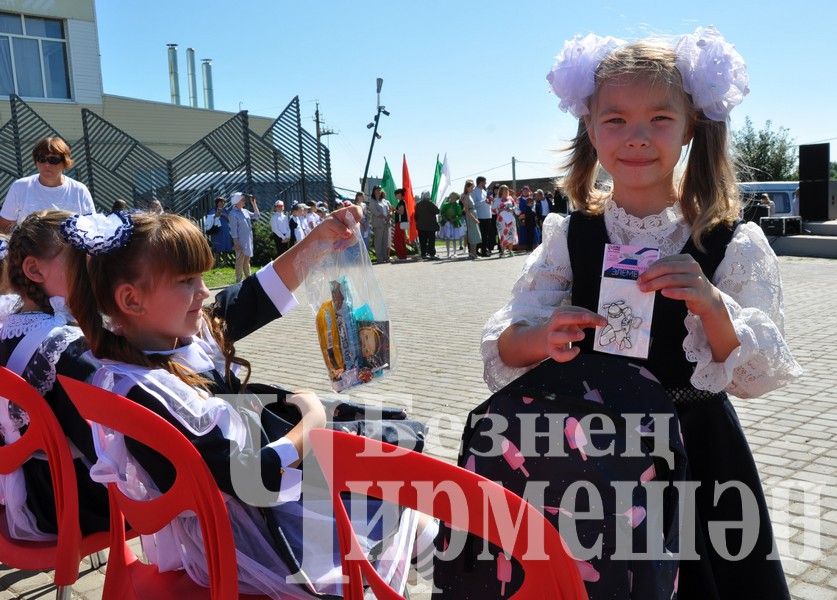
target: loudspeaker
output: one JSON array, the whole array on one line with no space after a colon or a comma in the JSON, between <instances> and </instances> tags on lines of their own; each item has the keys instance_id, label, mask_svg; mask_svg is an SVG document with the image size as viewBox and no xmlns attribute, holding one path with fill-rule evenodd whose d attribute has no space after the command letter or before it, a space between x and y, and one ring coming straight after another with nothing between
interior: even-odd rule
<instances>
[{"instance_id":1,"label":"loudspeaker","mask_svg":"<svg viewBox=\"0 0 837 600\"><path fill-rule=\"evenodd\" d=\"M820 144L799 145L799 181L820 180L829 180L829 154L830 144L826 143Z\"/></svg>"},{"instance_id":2,"label":"loudspeaker","mask_svg":"<svg viewBox=\"0 0 837 600\"><path fill-rule=\"evenodd\" d=\"M801 221L800 217L784 217L784 234L788 236L793 235L800 235L802 231L801 228Z\"/></svg>"},{"instance_id":3,"label":"loudspeaker","mask_svg":"<svg viewBox=\"0 0 837 600\"><path fill-rule=\"evenodd\" d=\"M828 191L829 184L827 179L816 181L800 181L800 215L804 221L825 221L829 220L829 213L828 206L829 202Z\"/></svg>"},{"instance_id":4,"label":"loudspeaker","mask_svg":"<svg viewBox=\"0 0 837 600\"><path fill-rule=\"evenodd\" d=\"M798 217L765 217L760 219L760 225L766 236L776 236L799 235L801 232L801 219Z\"/></svg>"},{"instance_id":5,"label":"loudspeaker","mask_svg":"<svg viewBox=\"0 0 837 600\"><path fill-rule=\"evenodd\" d=\"M784 222L782 218L774 218L762 217L759 222L760 226L763 230L764 234L768 236L783 236L785 233L784 226Z\"/></svg>"}]
</instances>

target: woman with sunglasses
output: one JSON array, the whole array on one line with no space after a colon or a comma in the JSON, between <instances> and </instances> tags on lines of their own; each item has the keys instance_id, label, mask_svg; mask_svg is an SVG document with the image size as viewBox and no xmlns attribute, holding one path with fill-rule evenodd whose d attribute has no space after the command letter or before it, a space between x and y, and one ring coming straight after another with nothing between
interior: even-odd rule
<instances>
[{"instance_id":1,"label":"woman with sunglasses","mask_svg":"<svg viewBox=\"0 0 837 600\"><path fill-rule=\"evenodd\" d=\"M47 137L40 140L33 149L32 156L38 172L33 175L16 180L10 187L0 211L0 233L9 233L16 223L23 221L29 214L44 210L63 210L79 214L88 214L96 212L90 192L84 184L64 175L65 170L72 168L73 164L70 148L64 140L58 137Z\"/></svg>"}]
</instances>

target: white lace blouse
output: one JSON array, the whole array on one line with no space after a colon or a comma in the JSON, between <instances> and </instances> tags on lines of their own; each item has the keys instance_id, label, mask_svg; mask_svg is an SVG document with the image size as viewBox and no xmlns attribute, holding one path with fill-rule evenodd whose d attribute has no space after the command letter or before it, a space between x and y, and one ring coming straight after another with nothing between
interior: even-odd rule
<instances>
[{"instance_id":1,"label":"white lace blouse","mask_svg":"<svg viewBox=\"0 0 837 600\"><path fill-rule=\"evenodd\" d=\"M755 397L787 384L803 372L794 359L783 337L784 318L783 295L777 259L761 229L753 223L745 223L738 226L712 281L721 292L740 344L724 362L714 362L700 318L689 313L684 321L688 332L682 346L688 361L697 364L690 381L695 388L712 392L726 391L740 397ZM545 322L557 306L570 304L572 279L567 239L569 219L552 213L543 225L543 243L530 255L506 305L494 314L485 325L481 345L485 380L491 390L498 390L536 365L517 368L507 366L500 358L497 339L510 324L521 323L535 325ZM630 215L611 201L606 204L604 216L606 229L612 243L658 247L662 257L678 254L686 243L691 233L678 204L659 213L642 219Z\"/></svg>"}]
</instances>

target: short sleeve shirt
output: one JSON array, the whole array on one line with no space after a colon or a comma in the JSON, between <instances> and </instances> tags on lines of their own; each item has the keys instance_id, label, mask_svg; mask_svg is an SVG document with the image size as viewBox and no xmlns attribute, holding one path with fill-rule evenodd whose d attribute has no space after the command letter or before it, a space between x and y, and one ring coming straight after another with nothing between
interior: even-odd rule
<instances>
[{"instance_id":1,"label":"short sleeve shirt","mask_svg":"<svg viewBox=\"0 0 837 600\"><path fill-rule=\"evenodd\" d=\"M96 211L88 188L82 183L65 176L61 185L56 187L48 187L41 185L38 174L15 180L10 187L0 211L0 217L10 221L20 223L30 214L44 210L64 210L76 214L89 214Z\"/></svg>"}]
</instances>

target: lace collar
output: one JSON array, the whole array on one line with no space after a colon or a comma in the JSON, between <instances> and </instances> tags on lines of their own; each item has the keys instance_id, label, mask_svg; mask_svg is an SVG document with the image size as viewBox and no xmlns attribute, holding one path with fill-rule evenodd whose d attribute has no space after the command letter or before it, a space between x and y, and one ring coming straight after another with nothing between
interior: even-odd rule
<instances>
[{"instance_id":1,"label":"lace collar","mask_svg":"<svg viewBox=\"0 0 837 600\"><path fill-rule=\"evenodd\" d=\"M171 350L161 351L143 351L147 355L169 355L173 356L175 361L181 365L187 367L196 373L203 373L215 369L215 364L203 344L198 343L195 338L191 338L188 343Z\"/></svg>"},{"instance_id":2,"label":"lace collar","mask_svg":"<svg viewBox=\"0 0 837 600\"><path fill-rule=\"evenodd\" d=\"M44 324L48 321L53 321L57 327L74 321L65 306L63 297L56 296L48 299L54 311L53 315L40 311L11 313L0 321L0 339L5 340L24 336L35 328Z\"/></svg>"},{"instance_id":3,"label":"lace collar","mask_svg":"<svg viewBox=\"0 0 837 600\"><path fill-rule=\"evenodd\" d=\"M658 231L668 230L674 225L679 225L683 220L683 215L679 201L659 213L642 218L631 215L610 198L605 202L605 215L623 230L637 234L652 234Z\"/></svg>"}]
</instances>

